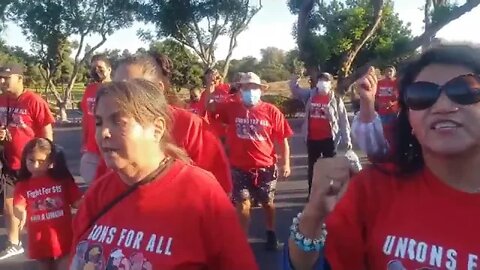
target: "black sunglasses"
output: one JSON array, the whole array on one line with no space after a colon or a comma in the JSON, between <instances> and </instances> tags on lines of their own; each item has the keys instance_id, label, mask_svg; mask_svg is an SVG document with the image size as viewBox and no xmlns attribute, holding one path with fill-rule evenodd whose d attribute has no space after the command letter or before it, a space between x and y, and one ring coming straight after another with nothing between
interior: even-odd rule
<instances>
[{"instance_id":1,"label":"black sunglasses","mask_svg":"<svg viewBox=\"0 0 480 270\"><path fill-rule=\"evenodd\" d=\"M421 81L413 83L406 87L403 98L408 108L412 110L424 110L434 105L440 96L442 91L445 91L445 93L450 100L461 105L471 105L480 102L480 76L473 74L467 74L454 78L441 86L434 83Z\"/></svg>"}]
</instances>

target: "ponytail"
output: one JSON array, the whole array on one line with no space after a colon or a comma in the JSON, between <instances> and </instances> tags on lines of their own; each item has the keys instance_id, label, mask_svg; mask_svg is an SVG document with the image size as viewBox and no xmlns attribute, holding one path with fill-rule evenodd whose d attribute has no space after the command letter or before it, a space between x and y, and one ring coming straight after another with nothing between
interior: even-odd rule
<instances>
[{"instance_id":1,"label":"ponytail","mask_svg":"<svg viewBox=\"0 0 480 270\"><path fill-rule=\"evenodd\" d=\"M167 56L163 54L156 52L150 52L150 56L154 59L160 69L161 76L162 82L164 86L164 93L166 100L168 104L176 107L185 108L187 107L185 102L179 98L173 89L171 81L173 73L174 67L172 60Z\"/></svg>"}]
</instances>

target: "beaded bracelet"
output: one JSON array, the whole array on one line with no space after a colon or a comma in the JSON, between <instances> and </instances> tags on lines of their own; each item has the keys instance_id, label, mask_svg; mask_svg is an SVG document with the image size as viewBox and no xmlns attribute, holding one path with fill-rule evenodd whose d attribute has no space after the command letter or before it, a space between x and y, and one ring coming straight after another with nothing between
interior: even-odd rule
<instances>
[{"instance_id":1,"label":"beaded bracelet","mask_svg":"<svg viewBox=\"0 0 480 270\"><path fill-rule=\"evenodd\" d=\"M299 224L302 213L298 213L297 217L294 217L292 224L290 228L290 237L296 244L298 248L305 252L317 252L321 251L324 246L326 239L327 234L326 225L322 223L322 229L321 236L316 239L311 239L304 236L299 230Z\"/></svg>"}]
</instances>

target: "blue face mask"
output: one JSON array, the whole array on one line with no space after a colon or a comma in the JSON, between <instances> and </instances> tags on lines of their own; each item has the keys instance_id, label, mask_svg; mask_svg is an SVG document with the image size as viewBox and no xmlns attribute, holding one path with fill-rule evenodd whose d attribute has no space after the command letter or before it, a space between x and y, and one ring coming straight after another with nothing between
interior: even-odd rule
<instances>
[{"instance_id":1,"label":"blue face mask","mask_svg":"<svg viewBox=\"0 0 480 270\"><path fill-rule=\"evenodd\" d=\"M261 98L261 90L259 89L250 89L248 90L243 90L241 91L243 103L247 106L252 106L256 105L260 102Z\"/></svg>"}]
</instances>

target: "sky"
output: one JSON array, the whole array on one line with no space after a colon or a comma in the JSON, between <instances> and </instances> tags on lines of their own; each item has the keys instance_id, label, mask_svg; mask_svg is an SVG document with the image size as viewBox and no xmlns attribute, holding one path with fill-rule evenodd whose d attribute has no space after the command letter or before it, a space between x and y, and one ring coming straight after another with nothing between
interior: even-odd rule
<instances>
[{"instance_id":1,"label":"sky","mask_svg":"<svg viewBox=\"0 0 480 270\"><path fill-rule=\"evenodd\" d=\"M285 50L289 50L295 48L296 44L292 33L293 26L296 21L296 16L292 15L287 7L286 0L263 0L263 8L252 20L247 30L238 37L238 46L234 52L233 58L237 59L248 56L260 57L260 49L268 47L276 47ZM476 7L472 12L466 14L459 19L449 24L437 33L437 37L451 41L466 41L476 43L480 43L480 35L472 34L471 29L480 25L480 7ZM148 28L148 26L139 23L135 23L131 28L120 30L109 37L107 41L99 50L108 49L118 49L122 50L127 49L134 52L141 47L145 47L149 44L143 42L136 36L137 29ZM410 22L413 35L417 35L423 33L423 12L421 9L424 1L412 0L395 0L395 10L404 22ZM2 38L5 39L8 45L16 46L20 46L27 50L31 49L28 43L20 28L10 23L7 27L6 33L2 33ZM229 39L225 38L220 38L217 45L216 56L217 59L222 59L227 55ZM87 43L92 44L100 40L99 36L92 36L88 38ZM459 0L462 3L466 0Z\"/></svg>"}]
</instances>

